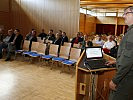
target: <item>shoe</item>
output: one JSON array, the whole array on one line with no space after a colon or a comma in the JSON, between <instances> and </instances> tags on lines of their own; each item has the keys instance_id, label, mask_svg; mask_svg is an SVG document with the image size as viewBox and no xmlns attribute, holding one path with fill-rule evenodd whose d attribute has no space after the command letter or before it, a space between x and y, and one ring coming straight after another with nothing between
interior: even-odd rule
<instances>
[{"instance_id":1,"label":"shoe","mask_svg":"<svg viewBox=\"0 0 133 100\"><path fill-rule=\"evenodd\" d=\"M10 59L11 58L7 58L6 60L5 58L5 61L9 61Z\"/></svg>"},{"instance_id":2,"label":"shoe","mask_svg":"<svg viewBox=\"0 0 133 100\"><path fill-rule=\"evenodd\" d=\"M0 60L2 58L2 54L0 54Z\"/></svg>"}]
</instances>

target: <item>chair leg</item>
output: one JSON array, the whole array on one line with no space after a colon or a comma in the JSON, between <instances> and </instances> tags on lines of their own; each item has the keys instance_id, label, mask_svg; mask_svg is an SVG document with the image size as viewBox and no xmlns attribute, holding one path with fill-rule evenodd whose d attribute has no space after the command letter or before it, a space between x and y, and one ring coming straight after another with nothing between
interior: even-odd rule
<instances>
[{"instance_id":1,"label":"chair leg","mask_svg":"<svg viewBox=\"0 0 133 100\"><path fill-rule=\"evenodd\" d=\"M43 63L43 58L42 60L40 56L39 59L39 63L40 63L39 67L41 67Z\"/></svg>"},{"instance_id":2,"label":"chair leg","mask_svg":"<svg viewBox=\"0 0 133 100\"><path fill-rule=\"evenodd\" d=\"M41 62L41 57L39 57L38 61Z\"/></svg>"},{"instance_id":3,"label":"chair leg","mask_svg":"<svg viewBox=\"0 0 133 100\"><path fill-rule=\"evenodd\" d=\"M24 63L26 60L26 55L24 54L22 54L23 58Z\"/></svg>"},{"instance_id":4,"label":"chair leg","mask_svg":"<svg viewBox=\"0 0 133 100\"><path fill-rule=\"evenodd\" d=\"M40 67L42 67L43 61L43 59L39 58L40 62Z\"/></svg>"},{"instance_id":5,"label":"chair leg","mask_svg":"<svg viewBox=\"0 0 133 100\"><path fill-rule=\"evenodd\" d=\"M29 55L29 60L30 58L29 62L33 64L37 64L36 60L37 60L38 57L30 57Z\"/></svg>"},{"instance_id":6,"label":"chair leg","mask_svg":"<svg viewBox=\"0 0 133 100\"><path fill-rule=\"evenodd\" d=\"M53 69L54 61L52 59L52 64L51 71Z\"/></svg>"},{"instance_id":7,"label":"chair leg","mask_svg":"<svg viewBox=\"0 0 133 100\"><path fill-rule=\"evenodd\" d=\"M60 73L60 74L64 72L65 65L63 64L62 63L62 67Z\"/></svg>"},{"instance_id":8,"label":"chair leg","mask_svg":"<svg viewBox=\"0 0 133 100\"><path fill-rule=\"evenodd\" d=\"M45 65L45 66L47 65L43 63L46 63L45 59L41 58L40 59L41 62L40 67L41 67Z\"/></svg>"},{"instance_id":9,"label":"chair leg","mask_svg":"<svg viewBox=\"0 0 133 100\"><path fill-rule=\"evenodd\" d=\"M15 52L14 60L16 60L16 57L17 53Z\"/></svg>"},{"instance_id":10,"label":"chair leg","mask_svg":"<svg viewBox=\"0 0 133 100\"><path fill-rule=\"evenodd\" d=\"M49 65L50 60L46 59L45 60L46 66L50 66Z\"/></svg>"},{"instance_id":11,"label":"chair leg","mask_svg":"<svg viewBox=\"0 0 133 100\"><path fill-rule=\"evenodd\" d=\"M27 57L29 58L28 61L29 63L32 62L33 58L32 60L30 56Z\"/></svg>"},{"instance_id":12,"label":"chair leg","mask_svg":"<svg viewBox=\"0 0 133 100\"><path fill-rule=\"evenodd\" d=\"M22 54L23 58L23 61L25 61L25 56L26 55Z\"/></svg>"},{"instance_id":13,"label":"chair leg","mask_svg":"<svg viewBox=\"0 0 133 100\"><path fill-rule=\"evenodd\" d=\"M70 73L70 66L68 65L67 64L69 71Z\"/></svg>"}]
</instances>

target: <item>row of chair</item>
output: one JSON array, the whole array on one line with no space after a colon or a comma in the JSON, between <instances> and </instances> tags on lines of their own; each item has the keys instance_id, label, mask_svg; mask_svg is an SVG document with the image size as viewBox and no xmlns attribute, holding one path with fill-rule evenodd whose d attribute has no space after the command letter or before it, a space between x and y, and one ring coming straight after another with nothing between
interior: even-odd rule
<instances>
[{"instance_id":1,"label":"row of chair","mask_svg":"<svg viewBox=\"0 0 133 100\"><path fill-rule=\"evenodd\" d=\"M58 62L61 62L63 64L68 65L70 66L75 64L80 56L81 50L82 49L75 48L71 48L71 43L64 43L64 45L60 47L60 51L59 49L59 45L51 44L50 43L49 54L47 55L45 55L45 51L47 47L47 44L46 44L39 42L32 42L31 51L27 51L29 50L29 44L30 42L26 40L25 40L23 45L23 49L21 50L17 50L15 53L15 58L17 53L22 53L22 55L27 55L33 58L35 58L39 57L41 59L50 60ZM60 52L57 51L59 50Z\"/></svg>"}]
</instances>

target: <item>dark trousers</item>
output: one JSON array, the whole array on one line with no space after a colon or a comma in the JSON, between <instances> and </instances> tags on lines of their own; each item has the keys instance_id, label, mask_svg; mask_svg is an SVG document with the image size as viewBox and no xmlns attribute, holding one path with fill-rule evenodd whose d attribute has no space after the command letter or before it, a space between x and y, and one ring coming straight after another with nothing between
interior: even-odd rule
<instances>
[{"instance_id":1,"label":"dark trousers","mask_svg":"<svg viewBox=\"0 0 133 100\"><path fill-rule=\"evenodd\" d=\"M14 46L10 43L1 43L0 46L0 55L2 55L2 49L6 49L7 50L7 54L6 58L10 58L11 56L11 52L14 50L15 46Z\"/></svg>"},{"instance_id":2,"label":"dark trousers","mask_svg":"<svg viewBox=\"0 0 133 100\"><path fill-rule=\"evenodd\" d=\"M8 44L7 43L0 43L0 54L2 54L3 47L5 50L8 46Z\"/></svg>"}]
</instances>

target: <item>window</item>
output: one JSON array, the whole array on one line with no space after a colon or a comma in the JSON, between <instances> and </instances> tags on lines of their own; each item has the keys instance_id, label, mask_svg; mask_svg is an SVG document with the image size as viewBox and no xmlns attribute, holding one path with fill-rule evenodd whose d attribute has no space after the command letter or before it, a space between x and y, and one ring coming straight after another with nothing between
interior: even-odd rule
<instances>
[{"instance_id":1,"label":"window","mask_svg":"<svg viewBox=\"0 0 133 100\"><path fill-rule=\"evenodd\" d=\"M86 9L80 8L80 13L86 14Z\"/></svg>"},{"instance_id":2,"label":"window","mask_svg":"<svg viewBox=\"0 0 133 100\"><path fill-rule=\"evenodd\" d=\"M96 13L96 16L105 16L105 13Z\"/></svg>"},{"instance_id":3,"label":"window","mask_svg":"<svg viewBox=\"0 0 133 100\"><path fill-rule=\"evenodd\" d=\"M87 10L87 14L91 15L91 11L89 10Z\"/></svg>"},{"instance_id":4,"label":"window","mask_svg":"<svg viewBox=\"0 0 133 100\"><path fill-rule=\"evenodd\" d=\"M106 16L116 16L116 13L106 13Z\"/></svg>"}]
</instances>

